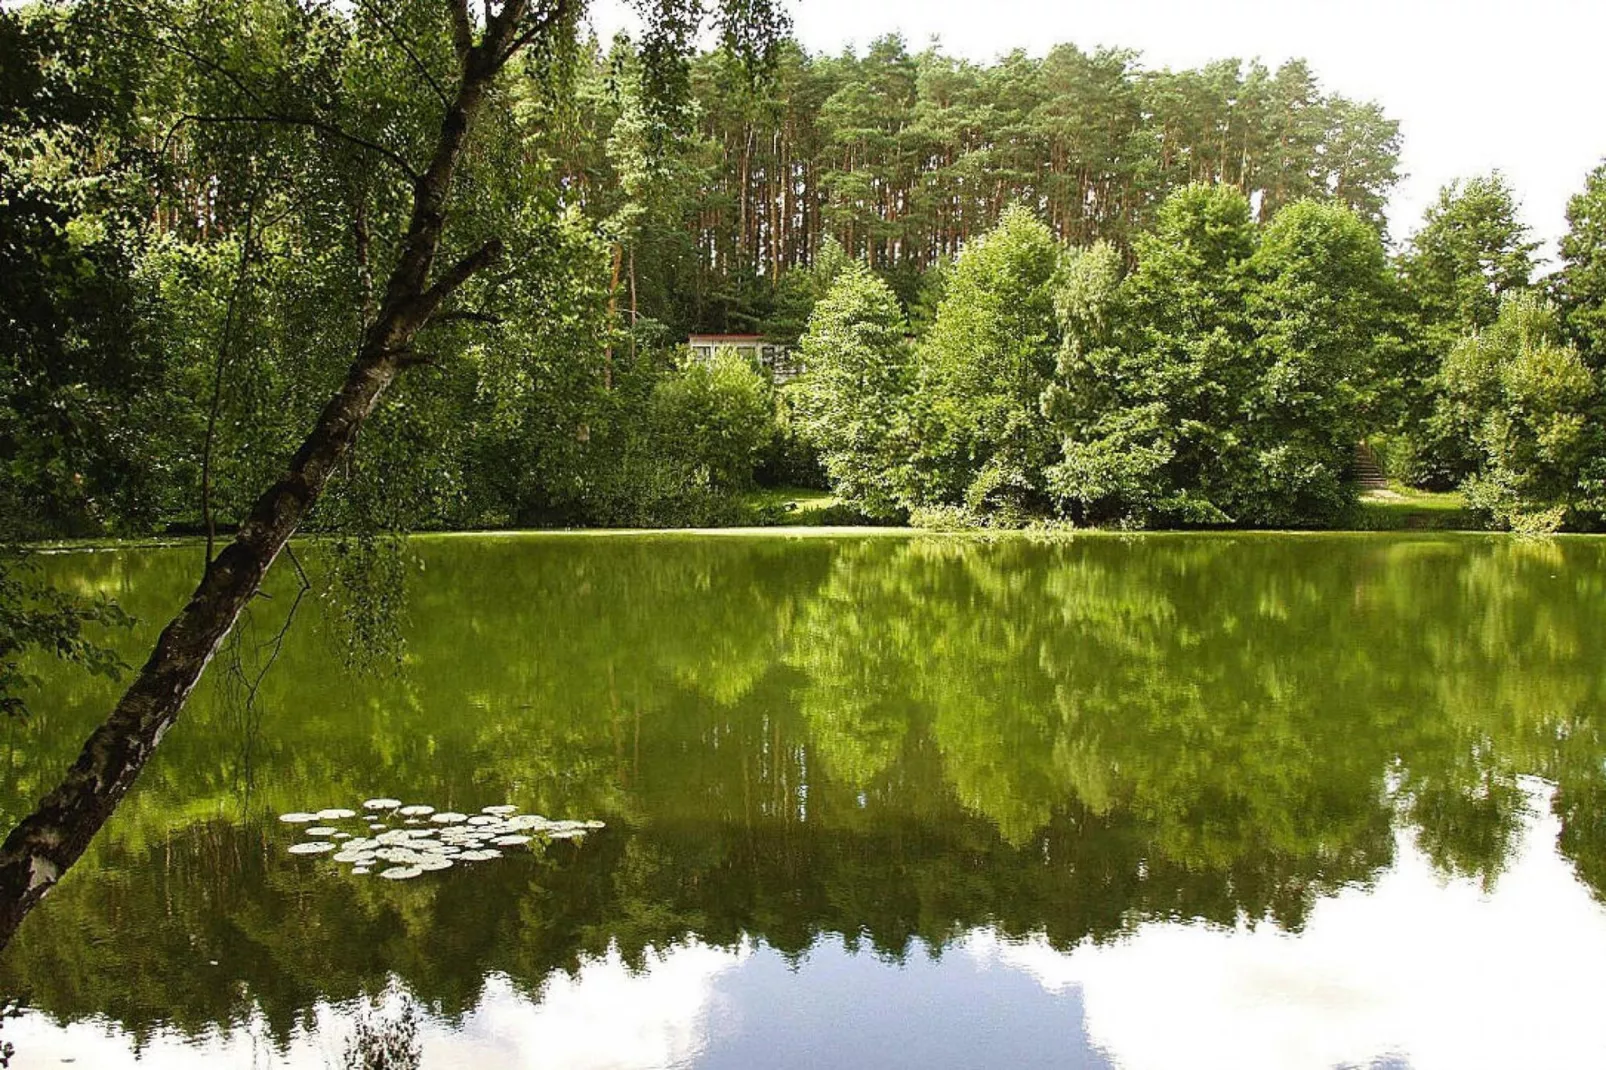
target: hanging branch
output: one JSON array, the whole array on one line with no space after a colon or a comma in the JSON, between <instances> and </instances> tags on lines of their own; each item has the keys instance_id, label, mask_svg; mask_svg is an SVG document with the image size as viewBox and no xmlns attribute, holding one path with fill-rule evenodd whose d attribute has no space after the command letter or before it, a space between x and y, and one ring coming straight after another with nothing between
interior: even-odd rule
<instances>
[{"instance_id":1,"label":"hanging branch","mask_svg":"<svg viewBox=\"0 0 1606 1070\"><path fill-rule=\"evenodd\" d=\"M237 314L248 280L253 240L253 226L259 191L258 185L253 182L247 202L244 232L235 282L228 297L223 328L215 360L213 383L202 453L201 500L203 520L206 530L206 567L211 568L216 531L212 497L212 466L217 424L220 411L224 380L233 341L233 332Z\"/></svg>"}]
</instances>

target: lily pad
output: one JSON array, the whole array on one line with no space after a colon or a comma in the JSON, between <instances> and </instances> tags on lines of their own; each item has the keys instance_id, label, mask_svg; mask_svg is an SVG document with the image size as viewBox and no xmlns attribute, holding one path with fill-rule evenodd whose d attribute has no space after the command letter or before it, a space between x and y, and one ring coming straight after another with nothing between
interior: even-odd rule
<instances>
[{"instance_id":1,"label":"lily pad","mask_svg":"<svg viewBox=\"0 0 1606 1070\"><path fill-rule=\"evenodd\" d=\"M322 820L339 820L351 818L356 816L356 812L352 810L344 808L327 808L318 812L317 817Z\"/></svg>"},{"instance_id":2,"label":"lily pad","mask_svg":"<svg viewBox=\"0 0 1606 1070\"><path fill-rule=\"evenodd\" d=\"M450 824L459 823L465 821L467 817L465 814L447 811L448 812L437 812L430 817L430 821L437 824Z\"/></svg>"},{"instance_id":3,"label":"lily pad","mask_svg":"<svg viewBox=\"0 0 1606 1070\"><path fill-rule=\"evenodd\" d=\"M486 814L503 816L515 813L517 810L517 806L505 805L495 805L483 807L482 812Z\"/></svg>"},{"instance_id":4,"label":"lily pad","mask_svg":"<svg viewBox=\"0 0 1606 1070\"><path fill-rule=\"evenodd\" d=\"M333 837L339 830L333 827L325 826L319 826L306 829L305 834L310 836L327 837Z\"/></svg>"},{"instance_id":5,"label":"lily pad","mask_svg":"<svg viewBox=\"0 0 1606 1070\"><path fill-rule=\"evenodd\" d=\"M424 871L416 866L394 866L381 871L379 875L385 878L395 880L407 879L419 876Z\"/></svg>"},{"instance_id":6,"label":"lily pad","mask_svg":"<svg viewBox=\"0 0 1606 1070\"><path fill-rule=\"evenodd\" d=\"M515 846L526 844L531 841L531 837L526 835L506 835L494 839L490 842L500 847Z\"/></svg>"},{"instance_id":7,"label":"lily pad","mask_svg":"<svg viewBox=\"0 0 1606 1070\"><path fill-rule=\"evenodd\" d=\"M367 800L363 803L363 807L368 810L378 811L383 810L392 810L396 809L402 805L401 800L388 798L376 798Z\"/></svg>"},{"instance_id":8,"label":"lily pad","mask_svg":"<svg viewBox=\"0 0 1606 1070\"><path fill-rule=\"evenodd\" d=\"M317 854L334 850L335 846L333 843L324 841L312 841L293 844L288 849L289 853L301 855Z\"/></svg>"},{"instance_id":9,"label":"lily pad","mask_svg":"<svg viewBox=\"0 0 1606 1070\"><path fill-rule=\"evenodd\" d=\"M465 861L486 861L502 857L502 852L493 848L485 848L462 852L455 858Z\"/></svg>"},{"instance_id":10,"label":"lily pad","mask_svg":"<svg viewBox=\"0 0 1606 1070\"><path fill-rule=\"evenodd\" d=\"M286 823L306 824L314 822L319 819L317 813L297 812L293 812L280 815L279 820Z\"/></svg>"},{"instance_id":11,"label":"lily pad","mask_svg":"<svg viewBox=\"0 0 1606 1070\"><path fill-rule=\"evenodd\" d=\"M405 817L421 817L430 815L435 812L435 808L429 805L416 804L401 807L398 812Z\"/></svg>"}]
</instances>

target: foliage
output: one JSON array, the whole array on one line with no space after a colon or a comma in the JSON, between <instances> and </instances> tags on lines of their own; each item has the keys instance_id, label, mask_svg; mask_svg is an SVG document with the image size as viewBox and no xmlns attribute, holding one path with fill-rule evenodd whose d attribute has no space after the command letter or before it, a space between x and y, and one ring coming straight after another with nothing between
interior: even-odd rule
<instances>
[{"instance_id":1,"label":"foliage","mask_svg":"<svg viewBox=\"0 0 1606 1070\"><path fill-rule=\"evenodd\" d=\"M1400 345L1390 334L1387 313L1396 293L1378 233L1352 211L1305 200L1283 209L1265 229L1250 264L1246 309L1255 344L1256 381L1246 405L1244 436L1261 471L1237 496L1236 515L1258 525L1295 526L1333 523L1350 508L1354 493L1347 480L1356 445L1378 420L1379 390L1396 363Z\"/></svg>"},{"instance_id":2,"label":"foliage","mask_svg":"<svg viewBox=\"0 0 1606 1070\"><path fill-rule=\"evenodd\" d=\"M818 451L830 483L839 497L874 517L895 517L903 507L897 490L908 478L900 475L914 449L908 424L913 371L902 313L890 288L859 262L844 267L814 309L800 343L801 357L808 373L789 391L796 403L800 427Z\"/></svg>"},{"instance_id":3,"label":"foliage","mask_svg":"<svg viewBox=\"0 0 1606 1070\"><path fill-rule=\"evenodd\" d=\"M1245 198L1233 191L1190 186L1163 205L1156 234L1138 242L1136 269L1118 285L1113 252L1096 248L1079 255L1060 306L1067 326L1058 386L1046 402L1064 436L1063 457L1048 473L1054 493L1078 519L1196 524L1239 523L1257 526L1304 526L1334 523L1354 499L1346 474L1390 348L1382 317L1391 289L1379 235L1363 220L1343 207L1309 202L1292 203L1257 233Z\"/></svg>"},{"instance_id":4,"label":"foliage","mask_svg":"<svg viewBox=\"0 0 1606 1070\"><path fill-rule=\"evenodd\" d=\"M1520 222L1515 194L1499 171L1442 187L1435 202L1427 210L1422 226L1411 238L1401 265L1404 282L1429 326L1458 332L1488 326L1497 316L1503 293L1528 287L1534 267L1533 254L1539 244L1527 239L1527 228Z\"/></svg>"},{"instance_id":5,"label":"foliage","mask_svg":"<svg viewBox=\"0 0 1606 1070\"><path fill-rule=\"evenodd\" d=\"M918 350L919 393L917 474L910 504L959 504L979 514L998 512L1019 518L1040 510L1045 494L1041 473L1053 450L1053 439L1040 403L1053 373L1061 336L1053 302L1062 250L1047 226L1018 205L1005 211L997 228L966 247L952 267L932 329Z\"/></svg>"},{"instance_id":6,"label":"foliage","mask_svg":"<svg viewBox=\"0 0 1606 1070\"><path fill-rule=\"evenodd\" d=\"M1492 517L1500 526L1527 532L1550 532L1562 527L1597 526L1606 510L1606 399L1599 380L1574 347L1561 341L1560 317L1554 307L1533 294L1511 294L1503 302L1498 319L1488 329L1468 335L1451 352L1442 371L1442 423L1455 427L1477 451L1478 469L1464 484L1468 504Z\"/></svg>"},{"instance_id":7,"label":"foliage","mask_svg":"<svg viewBox=\"0 0 1606 1070\"><path fill-rule=\"evenodd\" d=\"M1435 489L1449 489L1468 477L1476 465L1475 451L1459 428L1445 424L1437 386L1441 367L1462 334L1489 326L1496 318L1503 295L1530 285L1537 243L1528 240L1527 229L1519 220L1516 197L1504 177L1497 172L1444 187L1427 211L1421 228L1413 235L1399 265L1403 288L1416 323L1417 341L1415 357L1403 375L1404 423L1414 440L1416 467L1411 482Z\"/></svg>"},{"instance_id":8,"label":"foliage","mask_svg":"<svg viewBox=\"0 0 1606 1070\"><path fill-rule=\"evenodd\" d=\"M1562 268L1556 284L1557 294L1569 336L1592 367L1598 370L1606 366L1606 162L1588 175L1584 190L1570 199L1567 209L1569 229L1560 242Z\"/></svg>"},{"instance_id":9,"label":"foliage","mask_svg":"<svg viewBox=\"0 0 1606 1070\"><path fill-rule=\"evenodd\" d=\"M44 582L34 561L0 546L0 716L25 716L29 709L23 694L39 686L40 676L26 666L37 651L77 665L98 676L116 680L127 666L112 646L102 645L98 630L133 627L133 619L102 593L82 598Z\"/></svg>"},{"instance_id":10,"label":"foliage","mask_svg":"<svg viewBox=\"0 0 1606 1070\"><path fill-rule=\"evenodd\" d=\"M722 349L708 362L691 360L675 375L662 379L654 388L650 404L650 424L660 450L671 463L681 465L699 483L716 492L739 491L751 486L754 469L770 438L773 406L768 378L733 350Z\"/></svg>"}]
</instances>

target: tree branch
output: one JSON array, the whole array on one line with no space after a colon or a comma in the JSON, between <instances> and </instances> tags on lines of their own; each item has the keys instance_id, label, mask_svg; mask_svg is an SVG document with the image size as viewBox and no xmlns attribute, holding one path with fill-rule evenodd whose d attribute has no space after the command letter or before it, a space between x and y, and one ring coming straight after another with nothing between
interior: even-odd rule
<instances>
[{"instance_id":1,"label":"tree branch","mask_svg":"<svg viewBox=\"0 0 1606 1070\"><path fill-rule=\"evenodd\" d=\"M543 16L534 20L532 25L516 37L507 47L502 62L530 44L557 24L570 13L570 0L555 0L553 7Z\"/></svg>"},{"instance_id":2,"label":"tree branch","mask_svg":"<svg viewBox=\"0 0 1606 1070\"><path fill-rule=\"evenodd\" d=\"M447 0L449 10L452 17L454 45L460 61L464 60L473 47L472 28L466 0Z\"/></svg>"},{"instance_id":3,"label":"tree branch","mask_svg":"<svg viewBox=\"0 0 1606 1070\"><path fill-rule=\"evenodd\" d=\"M185 114L180 116L168 133L163 149L184 123L219 124L234 123L299 126L313 129L375 153L392 163L412 181L417 181L420 176L407 160L396 151L360 136L352 134L333 124L313 117L269 113L261 115L211 115Z\"/></svg>"},{"instance_id":4,"label":"tree branch","mask_svg":"<svg viewBox=\"0 0 1606 1070\"><path fill-rule=\"evenodd\" d=\"M454 322L471 322L492 325L500 325L505 322L502 317L492 313L470 310L453 310L439 313L432 317L430 325Z\"/></svg>"},{"instance_id":5,"label":"tree branch","mask_svg":"<svg viewBox=\"0 0 1606 1070\"><path fill-rule=\"evenodd\" d=\"M440 279L420 297L427 306L423 319L426 323L433 318L435 308L475 274L482 270L500 257L503 251L503 242L498 238L492 238L477 249L459 260L444 272Z\"/></svg>"},{"instance_id":6,"label":"tree branch","mask_svg":"<svg viewBox=\"0 0 1606 1070\"><path fill-rule=\"evenodd\" d=\"M383 28L391 39L406 56L443 105L450 107L450 97L432 75L427 67L401 34L380 10L365 0L358 0L359 5Z\"/></svg>"},{"instance_id":7,"label":"tree branch","mask_svg":"<svg viewBox=\"0 0 1606 1070\"><path fill-rule=\"evenodd\" d=\"M397 152L348 132L330 122L312 117L290 116L277 111L237 73L177 41L158 35L140 34L122 29L113 29L109 32L166 48L183 56L201 68L222 78L263 111L263 116L212 120L202 116L183 116L166 135L168 142L184 121L253 121L309 126L380 154L394 163L410 178L416 180L417 174L410 164ZM130 15L137 13L125 8Z\"/></svg>"}]
</instances>

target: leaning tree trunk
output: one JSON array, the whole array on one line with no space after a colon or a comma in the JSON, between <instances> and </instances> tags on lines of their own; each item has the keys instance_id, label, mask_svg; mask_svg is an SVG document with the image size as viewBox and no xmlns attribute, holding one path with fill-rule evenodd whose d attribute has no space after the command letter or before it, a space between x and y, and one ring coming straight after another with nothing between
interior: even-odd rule
<instances>
[{"instance_id":1,"label":"leaning tree trunk","mask_svg":"<svg viewBox=\"0 0 1606 1070\"><path fill-rule=\"evenodd\" d=\"M500 244L494 241L450 266L431 284L453 175L469 130L499 70L536 32L521 23L528 8L524 0L510 0L487 24L476 44L464 0L456 0L452 10L461 77L456 97L446 107L434 153L426 169L413 177L413 211L384 299L345 378L278 480L255 501L233 542L209 563L188 603L162 632L152 653L106 721L93 732L64 778L9 834L0 848L0 950L5 947L28 912L51 890L109 818L179 714L208 663L276 559L318 498L385 390L408 363L410 341L455 290L500 254Z\"/></svg>"}]
</instances>

